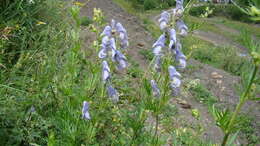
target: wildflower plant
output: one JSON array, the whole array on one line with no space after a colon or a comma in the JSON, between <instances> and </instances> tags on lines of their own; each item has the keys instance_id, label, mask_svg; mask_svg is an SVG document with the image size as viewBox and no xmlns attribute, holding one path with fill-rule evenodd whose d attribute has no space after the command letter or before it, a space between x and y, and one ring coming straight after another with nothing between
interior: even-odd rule
<instances>
[{"instance_id":1,"label":"wildflower plant","mask_svg":"<svg viewBox=\"0 0 260 146\"><path fill-rule=\"evenodd\" d=\"M161 28L162 33L152 47L154 58L151 63L152 67L152 75L153 79L149 82L145 79L144 84L148 97L145 101L146 108L152 111L153 115L155 118L155 124L154 143L158 145L158 131L160 115L162 111L168 102L171 96L177 97L180 93L181 83L181 75L179 71L183 71L186 67L186 56L182 52L182 47L181 43L180 38L187 36L188 32L188 28L182 19L185 8L183 6L183 0L176 0L176 7L169 11L163 11L160 16L159 21L158 19L160 30ZM149 97L154 97L152 99Z\"/></svg>"},{"instance_id":2,"label":"wildflower plant","mask_svg":"<svg viewBox=\"0 0 260 146\"><path fill-rule=\"evenodd\" d=\"M257 97L256 90L255 91L256 86L260 84L258 73L259 75L260 57L260 48L259 50L260 44L256 42L255 42L247 32L246 31L243 35L243 42L246 47L249 48L249 53L251 57L251 64L242 75L242 92L240 96L239 102L236 106L234 112L231 112L227 109L226 109L222 111L218 109L213 106L212 111L213 114L219 126L225 134L221 145L224 146L228 145L233 143L236 138L238 134L239 130L237 127L238 123L239 125L238 118L240 112L241 112L243 105L249 101L259 101L260 97Z\"/></svg>"},{"instance_id":3,"label":"wildflower plant","mask_svg":"<svg viewBox=\"0 0 260 146\"><path fill-rule=\"evenodd\" d=\"M165 57L166 63L168 59L168 72L170 80L170 87L171 87L173 91L173 95L178 95L179 90L181 83L181 74L175 68L182 70L185 69L186 65L186 57L182 52L182 46L179 38L177 38L177 35L182 36L186 36L188 33L188 29L187 25L183 22L182 18L184 10L183 5L183 0L176 0L176 8L175 8L170 12L165 11L161 13L161 16L159 20L160 29L161 29L163 33L153 45L154 62L154 67L155 71L159 73L161 72L162 64L162 58ZM172 63L171 59L174 59L174 63L177 64L176 68L173 65L169 65ZM167 42L168 44L168 49L164 50L163 50L166 46Z\"/></svg>"},{"instance_id":4,"label":"wildflower plant","mask_svg":"<svg viewBox=\"0 0 260 146\"><path fill-rule=\"evenodd\" d=\"M112 19L110 25L105 26L105 27L103 31L100 35L102 39L101 40L100 50L98 54L98 58L103 59L102 66L102 78L106 88L109 96L114 103L117 103L119 100L119 94L117 90L112 86L111 75L109 64L108 62L110 62L110 64L114 64L116 65L116 69L121 71L121 70L125 69L128 65L126 56L121 52L127 48L129 44L128 39L127 31L126 30L120 22L116 22L116 21Z\"/></svg>"}]
</instances>

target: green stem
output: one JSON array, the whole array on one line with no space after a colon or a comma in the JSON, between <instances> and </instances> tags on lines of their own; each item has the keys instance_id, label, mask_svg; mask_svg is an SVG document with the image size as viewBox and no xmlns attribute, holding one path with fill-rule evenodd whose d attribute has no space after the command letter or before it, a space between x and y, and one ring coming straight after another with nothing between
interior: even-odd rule
<instances>
[{"instance_id":1,"label":"green stem","mask_svg":"<svg viewBox=\"0 0 260 146\"><path fill-rule=\"evenodd\" d=\"M253 71L251 75L249 84L248 84L247 88L243 94L242 95L240 99L240 101L236 108L234 113L233 113L231 118L229 122L227 130L222 143L222 146L225 146L227 142L228 138L231 133L231 128L232 130L235 121L242 107L246 102L248 100L248 96L254 80L257 72L257 67L255 64Z\"/></svg>"},{"instance_id":2,"label":"green stem","mask_svg":"<svg viewBox=\"0 0 260 146\"><path fill-rule=\"evenodd\" d=\"M155 130L154 139L156 139L156 144L157 142L158 135L157 137L158 134L158 130L159 122L159 116L160 115L156 114L156 125Z\"/></svg>"}]
</instances>

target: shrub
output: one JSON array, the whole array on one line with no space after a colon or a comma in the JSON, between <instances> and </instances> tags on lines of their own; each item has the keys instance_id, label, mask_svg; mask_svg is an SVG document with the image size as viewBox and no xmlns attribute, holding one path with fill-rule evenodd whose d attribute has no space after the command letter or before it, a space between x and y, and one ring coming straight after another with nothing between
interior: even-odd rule
<instances>
[{"instance_id":1,"label":"shrub","mask_svg":"<svg viewBox=\"0 0 260 146\"><path fill-rule=\"evenodd\" d=\"M144 9L147 10L148 10L156 8L157 4L158 4L156 0L145 0L144 3Z\"/></svg>"},{"instance_id":2,"label":"shrub","mask_svg":"<svg viewBox=\"0 0 260 146\"><path fill-rule=\"evenodd\" d=\"M213 14L210 16L222 16L226 17L230 19L241 21L248 22L252 22L246 14L245 14L235 6L233 5L218 5L208 4L203 6L195 7L191 8L190 12L190 15L199 17L200 16L206 12L206 8L209 7L211 9L213 9Z\"/></svg>"}]
</instances>

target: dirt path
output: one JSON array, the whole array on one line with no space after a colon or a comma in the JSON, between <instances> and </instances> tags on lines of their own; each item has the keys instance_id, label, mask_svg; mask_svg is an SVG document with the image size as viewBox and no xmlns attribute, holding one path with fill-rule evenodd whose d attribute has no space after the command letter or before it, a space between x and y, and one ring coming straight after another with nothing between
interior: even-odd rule
<instances>
[{"instance_id":1,"label":"dirt path","mask_svg":"<svg viewBox=\"0 0 260 146\"><path fill-rule=\"evenodd\" d=\"M137 17L127 13L121 8L112 2L112 0L91 0L87 5L87 6L82 9L82 15L92 17L93 13L93 8L100 8L103 12L105 16L106 21L108 22L112 19L116 20L122 23L125 28L127 28L128 33L130 42L129 43L130 45L128 49L128 56L130 56L139 64L141 68L146 68L147 64L148 64L141 54L139 54L140 49L149 49L154 41L149 32L146 31L141 25L140 21Z\"/></svg>"}]
</instances>

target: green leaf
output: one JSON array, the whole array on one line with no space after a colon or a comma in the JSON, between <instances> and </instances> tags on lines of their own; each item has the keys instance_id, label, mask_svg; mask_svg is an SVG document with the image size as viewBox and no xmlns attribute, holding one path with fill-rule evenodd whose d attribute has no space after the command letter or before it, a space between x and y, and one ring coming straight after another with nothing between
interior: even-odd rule
<instances>
[{"instance_id":1,"label":"green leaf","mask_svg":"<svg viewBox=\"0 0 260 146\"><path fill-rule=\"evenodd\" d=\"M231 136L227 142L227 146L235 146L234 142L238 135L239 131L237 132L236 133L232 135L232 138Z\"/></svg>"},{"instance_id":2,"label":"green leaf","mask_svg":"<svg viewBox=\"0 0 260 146\"><path fill-rule=\"evenodd\" d=\"M255 97L257 98L251 98L250 100L256 101L260 101L260 97Z\"/></svg>"}]
</instances>

